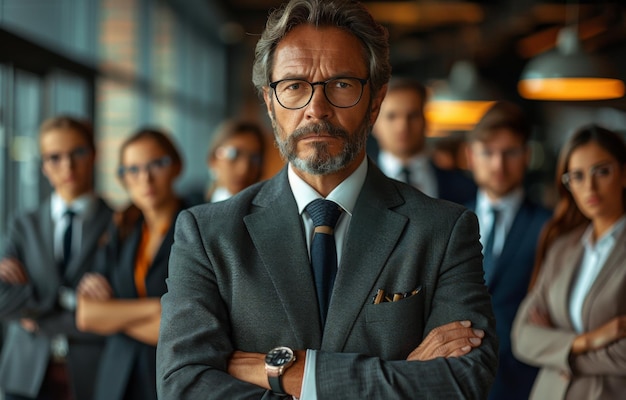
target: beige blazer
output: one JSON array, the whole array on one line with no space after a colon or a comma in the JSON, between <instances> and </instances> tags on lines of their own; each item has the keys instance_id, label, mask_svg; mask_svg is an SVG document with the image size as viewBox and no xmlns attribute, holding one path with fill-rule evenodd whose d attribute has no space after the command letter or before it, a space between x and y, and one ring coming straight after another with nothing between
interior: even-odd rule
<instances>
[{"instance_id":1,"label":"beige blazer","mask_svg":"<svg viewBox=\"0 0 626 400\"><path fill-rule=\"evenodd\" d=\"M620 340L599 351L593 351L574 357L570 355L571 344L577 335L570 320L568 308L571 288L576 279L583 254L581 239L586 227L582 227L558 239L549 250L537 284L522 303L515 319L512 332L512 347L514 355L524 362L541 368L531 393L531 399L623 399L626 394L626 339ZM583 322L585 331L593 330L616 316L626 314L626 229L619 236L613 251L593 284L583 305ZM555 328L539 327L528 322L529 311L535 307L547 310Z\"/></svg>"}]
</instances>

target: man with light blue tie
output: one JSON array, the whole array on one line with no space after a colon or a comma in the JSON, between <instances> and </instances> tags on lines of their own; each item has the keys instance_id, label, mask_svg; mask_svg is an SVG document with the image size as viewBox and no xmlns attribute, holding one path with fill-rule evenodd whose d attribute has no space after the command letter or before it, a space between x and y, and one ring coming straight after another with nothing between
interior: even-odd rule
<instances>
[{"instance_id":1,"label":"man with light blue tie","mask_svg":"<svg viewBox=\"0 0 626 400\"><path fill-rule=\"evenodd\" d=\"M478 187L476 200L466 205L475 211L479 220L481 240L483 246L485 281L491 295L497 323L497 332L500 344L498 372L489 399L527 399L538 370L514 359L511 350L510 329L518 307L526 294L533 269L536 245L540 231L551 214L548 210L531 202L525 194L523 184L530 157L528 142L531 132L530 124L520 108L509 102L496 102L468 135L467 160Z\"/></svg>"},{"instance_id":2,"label":"man with light blue tie","mask_svg":"<svg viewBox=\"0 0 626 400\"><path fill-rule=\"evenodd\" d=\"M169 266L168 291L163 297L161 328L157 351L157 386L160 399L273 399L297 397L302 400L333 399L485 398L496 370L497 344L489 296L483 282L476 215L460 205L434 199L404 183L386 177L365 154L365 141L377 116L390 74L387 33L360 3L353 1L292 0L272 13L257 46L253 80L263 98L274 129L276 144L288 163L274 178L249 187L227 201L197 206L179 214Z\"/></svg>"}]
</instances>

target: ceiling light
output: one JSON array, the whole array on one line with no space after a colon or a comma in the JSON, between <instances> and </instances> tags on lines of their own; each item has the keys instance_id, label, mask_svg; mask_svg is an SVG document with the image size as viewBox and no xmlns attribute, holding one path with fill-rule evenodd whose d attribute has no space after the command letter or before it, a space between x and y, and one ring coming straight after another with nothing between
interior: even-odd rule
<instances>
[{"instance_id":1,"label":"ceiling light","mask_svg":"<svg viewBox=\"0 0 626 400\"><path fill-rule=\"evenodd\" d=\"M580 49L580 44L576 30L571 27L565 27L559 31L556 49L540 55L529 62L522 73L518 86L518 90L521 96L528 99L541 100L552 100L573 101L614 99L624 97L624 82L618 78L607 61L596 55L588 54Z\"/></svg>"},{"instance_id":2,"label":"ceiling light","mask_svg":"<svg viewBox=\"0 0 626 400\"><path fill-rule=\"evenodd\" d=\"M480 79L473 64L467 61L459 61L453 65L448 80L433 82L430 86L431 94L425 108L425 117L428 122L429 136L440 136L452 131L459 131L470 130L493 104L496 99L495 91Z\"/></svg>"}]
</instances>

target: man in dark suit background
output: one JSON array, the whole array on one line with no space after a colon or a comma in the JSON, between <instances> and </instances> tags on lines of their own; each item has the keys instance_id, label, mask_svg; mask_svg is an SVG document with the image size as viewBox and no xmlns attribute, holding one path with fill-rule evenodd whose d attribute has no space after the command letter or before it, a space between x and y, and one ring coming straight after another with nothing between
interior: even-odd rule
<instances>
[{"instance_id":1,"label":"man in dark suit background","mask_svg":"<svg viewBox=\"0 0 626 400\"><path fill-rule=\"evenodd\" d=\"M347 1L294 0L272 13L257 47L253 81L264 98L280 152L290 163L274 178L250 187L226 201L196 207L179 214L169 267L168 292L162 297L162 320L157 352L157 384L160 399L278 398L286 394L303 400L321 398L387 399L392 398L485 398L495 373L497 348L493 315L483 280L477 222L474 214L459 205L434 199L401 182L387 178L365 155L365 140L379 112L390 73L386 32L359 2ZM317 223L318 212L327 206L335 219Z\"/></svg>"},{"instance_id":2,"label":"man in dark suit background","mask_svg":"<svg viewBox=\"0 0 626 400\"><path fill-rule=\"evenodd\" d=\"M527 399L538 370L515 359L511 351L510 330L519 305L526 295L534 263L536 246L540 231L551 214L548 210L531 202L525 194L523 184L530 157L528 142L531 132L530 124L520 107L508 102L496 102L468 135L467 160L479 189L476 199L467 206L477 213L484 252L485 280L491 294L497 322L497 332L500 344L498 372L489 399Z\"/></svg>"},{"instance_id":3,"label":"man in dark suit background","mask_svg":"<svg viewBox=\"0 0 626 400\"><path fill-rule=\"evenodd\" d=\"M0 259L0 318L8 325L0 360L0 385L7 400L30 399L91 399L98 361L103 343L103 337L79 332L74 323L75 289L82 275L93 268L99 241L111 219L112 211L93 191L93 174L95 151L93 132L90 124L67 116L59 116L44 122L40 130L40 148L43 172L55 191L36 210L18 217L11 224L6 245Z\"/></svg>"},{"instance_id":4,"label":"man in dark suit background","mask_svg":"<svg viewBox=\"0 0 626 400\"><path fill-rule=\"evenodd\" d=\"M426 121L424 113L424 108L427 96L425 87L417 81L409 78L403 78L393 77L389 83L386 96L381 106L380 113L373 128L372 137L376 139L377 147L371 145L368 154L376 161L378 166L387 176L407 183L417 188L429 196L452 201L463 204L474 198L476 194L476 187L471 178L459 169L448 170L440 168L433 163L427 151L426 134Z\"/></svg>"}]
</instances>

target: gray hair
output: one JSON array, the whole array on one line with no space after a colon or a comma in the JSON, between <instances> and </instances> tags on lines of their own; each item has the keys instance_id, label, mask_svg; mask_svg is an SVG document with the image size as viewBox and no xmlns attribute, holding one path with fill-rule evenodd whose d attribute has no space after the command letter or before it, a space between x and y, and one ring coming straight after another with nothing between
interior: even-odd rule
<instances>
[{"instance_id":1,"label":"gray hair","mask_svg":"<svg viewBox=\"0 0 626 400\"><path fill-rule=\"evenodd\" d=\"M362 42L364 60L369 66L369 74L372 96L390 79L391 69L389 58L388 32L384 27L377 23L362 4L353 0L292 0L270 14L266 26L256 47L253 71L253 82L258 92L262 94L263 88L271 82L271 75L273 68L273 59L274 51L280 41L294 28L300 25L308 24L317 27L323 26L340 28L356 36Z\"/></svg>"}]
</instances>

